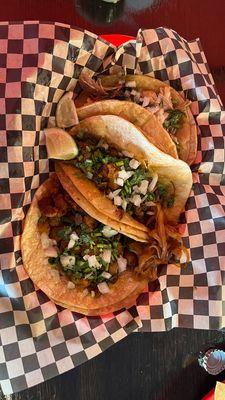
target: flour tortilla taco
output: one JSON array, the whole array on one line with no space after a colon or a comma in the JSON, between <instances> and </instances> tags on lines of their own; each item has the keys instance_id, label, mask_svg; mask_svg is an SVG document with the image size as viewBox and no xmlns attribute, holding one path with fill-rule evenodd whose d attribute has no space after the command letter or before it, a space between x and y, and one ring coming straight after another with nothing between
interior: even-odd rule
<instances>
[{"instance_id":1,"label":"flour tortilla taco","mask_svg":"<svg viewBox=\"0 0 225 400\"><path fill-rule=\"evenodd\" d=\"M97 315L109 313L134 304L137 297L143 290L149 280L155 280L157 263L153 266L148 266L149 254L149 248L145 251L145 244L137 243L108 226L103 224L91 217L80 207L74 201L62 187L57 177L53 175L36 192L26 218L21 244L24 267L32 280L45 294L57 304L74 311L87 315ZM148 270L146 275L146 265Z\"/></svg>"},{"instance_id":2,"label":"flour tortilla taco","mask_svg":"<svg viewBox=\"0 0 225 400\"><path fill-rule=\"evenodd\" d=\"M150 141L162 150L161 143L165 142L169 146L164 148L164 151L176 158L178 152L178 157L190 165L195 161L197 150L197 128L189 106L190 102L184 100L180 94L174 89L165 83L152 77L141 75L128 75L122 76L116 75L102 76L96 81L85 74L81 74L79 81L83 89L81 93L75 101L78 112L80 118L85 118L89 116L104 113L111 113L122 116L121 108L115 103L110 106L105 100L104 106L100 100L107 99L121 100L128 102L133 102L141 106L150 113L151 117L150 121L146 121L143 115L143 123L137 108L135 112L139 115L137 119L137 126L146 131L146 136L150 138ZM133 110L126 106L125 118L136 124L132 116ZM155 119L162 126L160 131L158 125L155 121L155 142L152 141L154 134L151 127ZM171 144L165 131L169 134L173 147ZM158 137L161 133L162 138ZM151 123L148 129L149 122Z\"/></svg>"}]
</instances>

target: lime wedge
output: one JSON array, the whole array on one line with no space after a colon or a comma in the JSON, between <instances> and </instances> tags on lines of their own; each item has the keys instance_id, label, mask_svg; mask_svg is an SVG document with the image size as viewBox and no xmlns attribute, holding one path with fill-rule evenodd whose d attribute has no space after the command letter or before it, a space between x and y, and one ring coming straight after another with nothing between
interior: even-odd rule
<instances>
[{"instance_id":1,"label":"lime wedge","mask_svg":"<svg viewBox=\"0 0 225 400\"><path fill-rule=\"evenodd\" d=\"M79 123L75 105L73 99L72 100L73 94L74 93L70 91L63 95L61 99L59 100L56 111L56 125L61 128L66 128L71 127Z\"/></svg>"},{"instance_id":2,"label":"lime wedge","mask_svg":"<svg viewBox=\"0 0 225 400\"><path fill-rule=\"evenodd\" d=\"M54 128L48 128L44 130L45 135L46 139L46 145L49 159L50 158L62 160L70 160L76 157L78 153L78 149L76 144L73 138L67 132L62 129L56 127Z\"/></svg>"}]
</instances>

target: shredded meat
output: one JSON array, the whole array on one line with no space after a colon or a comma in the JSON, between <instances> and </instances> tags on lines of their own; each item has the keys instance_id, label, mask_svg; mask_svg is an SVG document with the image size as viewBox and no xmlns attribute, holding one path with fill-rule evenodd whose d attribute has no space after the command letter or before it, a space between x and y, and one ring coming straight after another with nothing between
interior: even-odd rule
<instances>
[{"instance_id":1,"label":"shredded meat","mask_svg":"<svg viewBox=\"0 0 225 400\"><path fill-rule=\"evenodd\" d=\"M55 205L58 209L61 214L62 212L62 215L66 213L68 209L68 205L63 196L63 194L59 193L57 193L54 197L53 202L54 200Z\"/></svg>"},{"instance_id":2,"label":"shredded meat","mask_svg":"<svg viewBox=\"0 0 225 400\"><path fill-rule=\"evenodd\" d=\"M165 87L161 87L160 90L160 95L161 93L164 109L173 109L172 99L171 96L170 87L166 86Z\"/></svg>"},{"instance_id":3,"label":"shredded meat","mask_svg":"<svg viewBox=\"0 0 225 400\"><path fill-rule=\"evenodd\" d=\"M79 82L81 87L93 97L97 99L106 98L111 98L116 97L121 88L122 88L123 84L119 84L119 82L116 86L110 87L103 87L102 82L101 84L101 79L96 80L85 73L82 73L79 78Z\"/></svg>"},{"instance_id":4,"label":"shredded meat","mask_svg":"<svg viewBox=\"0 0 225 400\"><path fill-rule=\"evenodd\" d=\"M38 203L39 208L41 212L41 214L47 217L57 217L59 212L60 211L56 208L52 199L52 197L43 197Z\"/></svg>"},{"instance_id":5,"label":"shredded meat","mask_svg":"<svg viewBox=\"0 0 225 400\"><path fill-rule=\"evenodd\" d=\"M141 96L142 98L147 97L149 100L149 104L154 106L157 101L157 95L154 91L150 90L142 90L141 92Z\"/></svg>"}]
</instances>

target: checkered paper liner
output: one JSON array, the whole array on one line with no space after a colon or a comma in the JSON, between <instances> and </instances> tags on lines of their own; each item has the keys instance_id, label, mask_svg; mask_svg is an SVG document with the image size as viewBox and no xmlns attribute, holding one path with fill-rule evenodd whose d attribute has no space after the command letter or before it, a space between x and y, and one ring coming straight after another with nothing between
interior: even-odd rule
<instances>
[{"instance_id":1,"label":"checkered paper liner","mask_svg":"<svg viewBox=\"0 0 225 400\"><path fill-rule=\"evenodd\" d=\"M3 392L7 394L25 389L66 371L99 354L113 344L139 328L143 331L162 331L177 327L216 329L224 327L225 287L223 288L225 264L224 174L224 138L225 114L211 75L199 39L189 42L170 29L161 28L139 31L136 39L116 48L96 35L64 24L34 21L21 23L0 23L0 239L0 379ZM166 81L192 101L192 109L200 129L197 160L193 170L194 184L181 225L185 244L190 249L191 262L188 268L180 269L170 266L159 271L159 277L138 299L137 306L102 317L85 317L56 306L39 290L34 286L23 268L20 247L20 238L23 220L35 191L53 169L53 165L47 158L43 132L43 128L54 123L54 116L58 100L68 90L80 91L77 81L81 71L86 71L93 75L106 69L111 71L119 66L129 73L144 73Z\"/></svg>"}]
</instances>

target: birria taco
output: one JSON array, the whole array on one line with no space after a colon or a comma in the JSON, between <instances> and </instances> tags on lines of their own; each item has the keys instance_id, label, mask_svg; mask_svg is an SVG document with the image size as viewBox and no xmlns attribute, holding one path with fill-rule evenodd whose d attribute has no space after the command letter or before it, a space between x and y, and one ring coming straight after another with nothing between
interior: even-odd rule
<instances>
[{"instance_id":1,"label":"birria taco","mask_svg":"<svg viewBox=\"0 0 225 400\"><path fill-rule=\"evenodd\" d=\"M142 129L146 137L158 148L175 158L179 158L191 165L194 161L196 157L197 147L197 128L189 106L190 102L184 100L180 94L174 89L162 81L143 75L128 75L122 76L116 75L102 76L96 81L85 74L81 74L79 81L83 89L81 93L75 101L77 109L78 116L80 120L87 117L100 114L112 114L119 115L127 119L138 127ZM131 107L131 102L136 104ZM140 107L142 107L143 115L141 112Z\"/></svg>"},{"instance_id":2,"label":"birria taco","mask_svg":"<svg viewBox=\"0 0 225 400\"><path fill-rule=\"evenodd\" d=\"M145 276L145 265L149 257L142 243L137 243L108 226L104 225L88 215L82 208L78 206L62 187L57 177L53 175L36 192L26 218L21 244L24 267L32 280L45 294L57 304L74 311L87 315L94 315L105 314L133 304L138 296L143 290L148 280L156 280L156 267L148 268L148 277Z\"/></svg>"}]
</instances>

